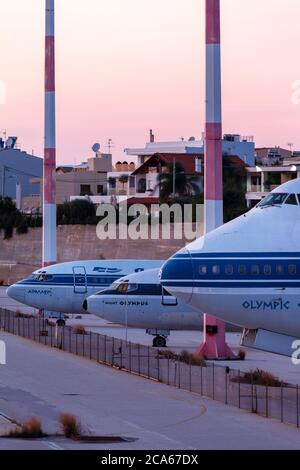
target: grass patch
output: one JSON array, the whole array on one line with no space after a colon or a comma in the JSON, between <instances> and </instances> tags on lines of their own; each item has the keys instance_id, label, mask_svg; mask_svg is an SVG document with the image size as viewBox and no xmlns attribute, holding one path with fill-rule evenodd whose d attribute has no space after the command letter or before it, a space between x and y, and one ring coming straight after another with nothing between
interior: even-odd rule
<instances>
[{"instance_id":1,"label":"grass patch","mask_svg":"<svg viewBox=\"0 0 300 470\"><path fill-rule=\"evenodd\" d=\"M206 366L206 364L205 357L201 354L192 354L187 351L183 351L178 355L174 353L171 351L161 351L161 350L158 352L161 357L168 359L172 361L179 361L186 364L190 364L196 366Z\"/></svg>"},{"instance_id":2,"label":"grass patch","mask_svg":"<svg viewBox=\"0 0 300 470\"><path fill-rule=\"evenodd\" d=\"M26 439L36 439L45 437L45 434L43 433L41 424L40 420L34 417L33 417L24 423L19 427L9 433L9 437L13 438Z\"/></svg>"},{"instance_id":3,"label":"grass patch","mask_svg":"<svg viewBox=\"0 0 300 470\"><path fill-rule=\"evenodd\" d=\"M72 414L67 413L63 413L59 416L59 420L64 436L67 438L72 439L76 439L80 438L82 430L82 428L81 424L76 416Z\"/></svg>"}]
</instances>

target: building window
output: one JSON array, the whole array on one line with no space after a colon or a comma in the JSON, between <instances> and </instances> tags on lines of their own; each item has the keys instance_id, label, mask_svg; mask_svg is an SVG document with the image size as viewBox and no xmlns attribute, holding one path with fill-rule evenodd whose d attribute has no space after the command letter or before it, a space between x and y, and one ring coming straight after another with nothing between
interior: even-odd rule
<instances>
[{"instance_id":1,"label":"building window","mask_svg":"<svg viewBox=\"0 0 300 470\"><path fill-rule=\"evenodd\" d=\"M146 191L146 180L145 178L141 178L138 183L138 193L145 193Z\"/></svg>"},{"instance_id":2,"label":"building window","mask_svg":"<svg viewBox=\"0 0 300 470\"><path fill-rule=\"evenodd\" d=\"M97 185L97 194L99 195L103 195L104 191L104 189L103 185Z\"/></svg>"},{"instance_id":3,"label":"building window","mask_svg":"<svg viewBox=\"0 0 300 470\"><path fill-rule=\"evenodd\" d=\"M134 189L135 187L135 176L130 176L129 179L129 183L130 189Z\"/></svg>"},{"instance_id":4,"label":"building window","mask_svg":"<svg viewBox=\"0 0 300 470\"><path fill-rule=\"evenodd\" d=\"M91 195L91 186L89 185L80 185L80 195L83 196L87 195Z\"/></svg>"}]
</instances>

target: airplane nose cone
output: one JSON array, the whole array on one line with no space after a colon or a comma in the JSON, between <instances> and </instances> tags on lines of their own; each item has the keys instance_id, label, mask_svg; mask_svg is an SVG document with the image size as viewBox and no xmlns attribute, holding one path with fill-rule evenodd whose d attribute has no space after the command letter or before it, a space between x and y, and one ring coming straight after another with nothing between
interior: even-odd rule
<instances>
[{"instance_id":1,"label":"airplane nose cone","mask_svg":"<svg viewBox=\"0 0 300 470\"><path fill-rule=\"evenodd\" d=\"M165 289L184 303L189 304L192 298L194 285L194 275L193 262L190 253L187 249L183 249L167 261L163 266L161 270L161 283Z\"/></svg>"},{"instance_id":2,"label":"airplane nose cone","mask_svg":"<svg viewBox=\"0 0 300 470\"><path fill-rule=\"evenodd\" d=\"M24 303L25 301L25 289L23 286L16 284L14 284L8 288L6 292L9 297L19 302Z\"/></svg>"}]
</instances>

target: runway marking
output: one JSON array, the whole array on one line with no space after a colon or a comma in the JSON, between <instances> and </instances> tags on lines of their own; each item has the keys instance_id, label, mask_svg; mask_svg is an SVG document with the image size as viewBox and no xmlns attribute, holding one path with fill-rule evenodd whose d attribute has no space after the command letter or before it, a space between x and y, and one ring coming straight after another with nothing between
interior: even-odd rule
<instances>
[{"instance_id":1,"label":"runway marking","mask_svg":"<svg viewBox=\"0 0 300 470\"><path fill-rule=\"evenodd\" d=\"M63 451L64 449L57 444L53 442L47 441L43 443L45 444L44 445L48 447L52 450L59 451Z\"/></svg>"},{"instance_id":2,"label":"runway marking","mask_svg":"<svg viewBox=\"0 0 300 470\"><path fill-rule=\"evenodd\" d=\"M199 414L198 414L195 416L185 419L181 421L176 422L176 423L165 426L162 429L170 428L171 427L186 423L192 421L193 421L201 417L206 414L207 410L206 406L202 405L200 407Z\"/></svg>"}]
</instances>

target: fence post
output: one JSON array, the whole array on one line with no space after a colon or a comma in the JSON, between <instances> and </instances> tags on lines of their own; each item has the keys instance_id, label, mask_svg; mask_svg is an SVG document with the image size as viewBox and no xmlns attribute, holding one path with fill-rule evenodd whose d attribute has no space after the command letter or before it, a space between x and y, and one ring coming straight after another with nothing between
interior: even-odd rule
<instances>
[{"instance_id":1,"label":"fence post","mask_svg":"<svg viewBox=\"0 0 300 470\"><path fill-rule=\"evenodd\" d=\"M78 355L78 336L79 335L75 334L75 338L76 348L76 355Z\"/></svg>"},{"instance_id":2,"label":"fence post","mask_svg":"<svg viewBox=\"0 0 300 470\"><path fill-rule=\"evenodd\" d=\"M296 403L297 419L297 428L299 428L299 386L297 383L296 392Z\"/></svg>"},{"instance_id":3,"label":"fence post","mask_svg":"<svg viewBox=\"0 0 300 470\"><path fill-rule=\"evenodd\" d=\"M178 355L178 387L180 390L181 386L181 365L180 358Z\"/></svg>"},{"instance_id":4,"label":"fence post","mask_svg":"<svg viewBox=\"0 0 300 470\"><path fill-rule=\"evenodd\" d=\"M242 371L238 370L238 390L239 394L238 399L238 404L240 410L241 408L241 372Z\"/></svg>"},{"instance_id":5,"label":"fence post","mask_svg":"<svg viewBox=\"0 0 300 470\"><path fill-rule=\"evenodd\" d=\"M201 362L201 388L200 393L201 391L201 396L203 396L203 365Z\"/></svg>"},{"instance_id":6,"label":"fence post","mask_svg":"<svg viewBox=\"0 0 300 470\"><path fill-rule=\"evenodd\" d=\"M148 347L148 378L149 380L151 376L150 369L150 356L151 350L149 345Z\"/></svg>"},{"instance_id":7,"label":"fence post","mask_svg":"<svg viewBox=\"0 0 300 470\"><path fill-rule=\"evenodd\" d=\"M100 336L101 335L97 334L97 361L99 364L99 348Z\"/></svg>"},{"instance_id":8,"label":"fence post","mask_svg":"<svg viewBox=\"0 0 300 470\"><path fill-rule=\"evenodd\" d=\"M270 417L269 416L268 396L268 385L266 385L266 418Z\"/></svg>"},{"instance_id":9,"label":"fence post","mask_svg":"<svg viewBox=\"0 0 300 470\"><path fill-rule=\"evenodd\" d=\"M254 389L253 378L253 374L251 374L251 393L252 409L252 413L254 413Z\"/></svg>"},{"instance_id":10,"label":"fence post","mask_svg":"<svg viewBox=\"0 0 300 470\"><path fill-rule=\"evenodd\" d=\"M107 350L106 352L107 346L106 342L107 340L106 334L104 337L104 360L105 364L107 363L106 359L107 355Z\"/></svg>"},{"instance_id":11,"label":"fence post","mask_svg":"<svg viewBox=\"0 0 300 470\"><path fill-rule=\"evenodd\" d=\"M82 354L83 352L82 356L85 357L85 334L82 335L83 341L83 349Z\"/></svg>"},{"instance_id":12,"label":"fence post","mask_svg":"<svg viewBox=\"0 0 300 470\"><path fill-rule=\"evenodd\" d=\"M72 341L71 332L71 328L69 325L68 329L69 327L69 352L72 353Z\"/></svg>"},{"instance_id":13,"label":"fence post","mask_svg":"<svg viewBox=\"0 0 300 470\"><path fill-rule=\"evenodd\" d=\"M158 368L157 380L160 381L160 358L159 351L157 351L157 370Z\"/></svg>"},{"instance_id":14,"label":"fence post","mask_svg":"<svg viewBox=\"0 0 300 470\"><path fill-rule=\"evenodd\" d=\"M213 394L212 399L215 400L215 364L213 361Z\"/></svg>"},{"instance_id":15,"label":"fence post","mask_svg":"<svg viewBox=\"0 0 300 470\"><path fill-rule=\"evenodd\" d=\"M138 343L138 373L140 377L141 373L140 360L141 359L140 356L140 346Z\"/></svg>"},{"instance_id":16,"label":"fence post","mask_svg":"<svg viewBox=\"0 0 300 470\"><path fill-rule=\"evenodd\" d=\"M120 354L120 366L122 370L123 367L123 340L121 339Z\"/></svg>"},{"instance_id":17,"label":"fence post","mask_svg":"<svg viewBox=\"0 0 300 470\"><path fill-rule=\"evenodd\" d=\"M228 369L230 368L226 367L225 368L225 404L228 404L228 377L227 379L229 371Z\"/></svg>"},{"instance_id":18,"label":"fence post","mask_svg":"<svg viewBox=\"0 0 300 470\"><path fill-rule=\"evenodd\" d=\"M189 356L189 391L192 392L192 358L193 357Z\"/></svg>"},{"instance_id":19,"label":"fence post","mask_svg":"<svg viewBox=\"0 0 300 470\"><path fill-rule=\"evenodd\" d=\"M170 386L170 356L168 353L167 360L167 364L168 370L167 375L168 373L167 385Z\"/></svg>"},{"instance_id":20,"label":"fence post","mask_svg":"<svg viewBox=\"0 0 300 470\"><path fill-rule=\"evenodd\" d=\"M112 365L114 365L114 336L112 339Z\"/></svg>"},{"instance_id":21,"label":"fence post","mask_svg":"<svg viewBox=\"0 0 300 470\"><path fill-rule=\"evenodd\" d=\"M284 420L284 414L283 399L283 383L281 383L281 421L283 424Z\"/></svg>"},{"instance_id":22,"label":"fence post","mask_svg":"<svg viewBox=\"0 0 300 470\"><path fill-rule=\"evenodd\" d=\"M89 332L90 344L90 360L92 360L92 337L93 333L91 332Z\"/></svg>"},{"instance_id":23,"label":"fence post","mask_svg":"<svg viewBox=\"0 0 300 470\"><path fill-rule=\"evenodd\" d=\"M129 370L131 374L132 371L132 344L133 343L129 342Z\"/></svg>"}]
</instances>

